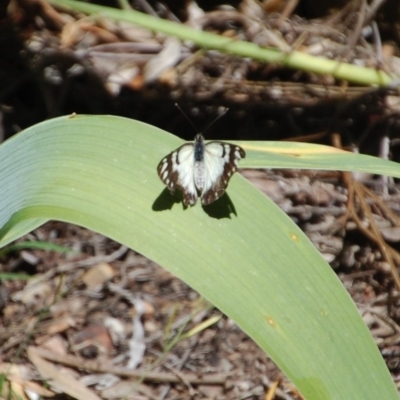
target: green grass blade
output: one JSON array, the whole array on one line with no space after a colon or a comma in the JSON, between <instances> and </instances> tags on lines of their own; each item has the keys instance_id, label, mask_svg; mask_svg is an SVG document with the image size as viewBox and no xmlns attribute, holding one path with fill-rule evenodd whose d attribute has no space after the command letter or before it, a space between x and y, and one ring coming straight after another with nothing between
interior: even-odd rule
<instances>
[{"instance_id":1,"label":"green grass blade","mask_svg":"<svg viewBox=\"0 0 400 400\"><path fill-rule=\"evenodd\" d=\"M26 274L18 273L8 273L0 272L0 280L28 280L32 278L32 276Z\"/></svg>"},{"instance_id":2,"label":"green grass blade","mask_svg":"<svg viewBox=\"0 0 400 400\"><path fill-rule=\"evenodd\" d=\"M72 250L64 246L58 245L52 243L41 241L23 241L25 242L16 243L12 245L6 247L0 250L0 257L3 257L4 255L14 251L29 249L43 250L48 251L53 251L61 253L65 253L72 252Z\"/></svg>"},{"instance_id":3,"label":"green grass blade","mask_svg":"<svg viewBox=\"0 0 400 400\"><path fill-rule=\"evenodd\" d=\"M246 151L249 156L241 162L241 167L245 168L276 168L332 170L351 171L357 171L381 175L386 175L400 178L400 168L399 164L391 161L386 161L376 157L353 153L328 146L305 143L263 141L265 142L253 141L241 141L240 144Z\"/></svg>"},{"instance_id":4,"label":"green grass blade","mask_svg":"<svg viewBox=\"0 0 400 400\"><path fill-rule=\"evenodd\" d=\"M320 57L316 57L299 51L293 51L288 54L278 49L262 47L254 43L237 40L198 30L185 25L158 18L132 10L122 10L71 0L47 0L52 4L66 7L89 14L95 14L113 19L132 23L154 31L177 37L181 39L190 41L203 48L212 49L242 57L248 57L260 61L271 63L278 63L290 68L321 74L329 74L336 78L355 83L370 85L386 85L390 83L391 79L386 73L381 70L363 67Z\"/></svg>"},{"instance_id":5,"label":"green grass blade","mask_svg":"<svg viewBox=\"0 0 400 400\"><path fill-rule=\"evenodd\" d=\"M336 276L306 237L280 209L238 174L233 177L228 189L231 206L226 201L206 210L199 205L185 211L180 203L174 203L157 176L156 167L161 158L182 143L179 139L156 128L136 121L108 116L70 116L47 121L32 127L12 138L0 146L0 222L3 244L18 233L47 219L56 219L71 222L99 232L132 248L159 263L186 282L238 323L275 361L307 399L397 399L397 392L381 356L351 299ZM259 154L248 148L246 163ZM382 167L388 163L378 159L375 164ZM264 155L263 163L268 163L268 155Z\"/></svg>"}]
</instances>

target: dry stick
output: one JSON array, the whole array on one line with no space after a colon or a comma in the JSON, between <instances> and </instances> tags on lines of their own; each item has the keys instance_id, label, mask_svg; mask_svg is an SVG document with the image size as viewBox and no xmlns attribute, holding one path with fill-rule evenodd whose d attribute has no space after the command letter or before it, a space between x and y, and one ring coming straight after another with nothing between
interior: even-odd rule
<instances>
[{"instance_id":1,"label":"dry stick","mask_svg":"<svg viewBox=\"0 0 400 400\"><path fill-rule=\"evenodd\" d=\"M376 18L376 14L378 10L383 4L387 0L373 0L369 7L368 11L366 15L366 24L369 24L372 20Z\"/></svg>"},{"instance_id":2,"label":"dry stick","mask_svg":"<svg viewBox=\"0 0 400 400\"><path fill-rule=\"evenodd\" d=\"M365 16L367 11L367 7L366 0L361 0L361 6L359 11L356 25L353 33L349 39L347 44L345 47L344 51L342 53L341 58L345 59L346 61L347 57L351 50L353 50L357 43L362 32L362 30L364 26Z\"/></svg>"},{"instance_id":3,"label":"dry stick","mask_svg":"<svg viewBox=\"0 0 400 400\"><path fill-rule=\"evenodd\" d=\"M371 231L365 228L362 223L358 216L353 203L351 204L352 216L354 220L358 226L364 233L368 232L368 236L376 243L380 250L383 258L389 263L391 270L392 275L395 282L398 288L400 289L400 277L393 259L393 251L390 251L391 247L386 243L381 234L372 215L370 207L367 203L365 199L365 193L363 190L364 185L354 180L348 172L346 175L349 182L353 184L355 193L357 196L360 202L362 210L364 211L369 221Z\"/></svg>"},{"instance_id":4,"label":"dry stick","mask_svg":"<svg viewBox=\"0 0 400 400\"><path fill-rule=\"evenodd\" d=\"M344 181L347 187L348 193L348 197L346 205L346 213L337 220L339 221L338 225L345 227L348 220L351 214L351 206L354 202L354 186L350 183L352 183L351 177L348 176L349 172L341 172ZM339 134L332 134L331 137L332 145L337 148L343 149L341 138Z\"/></svg>"},{"instance_id":5,"label":"dry stick","mask_svg":"<svg viewBox=\"0 0 400 400\"><path fill-rule=\"evenodd\" d=\"M267 393L265 397L265 400L273 400L275 397L276 391L278 387L279 383L279 380L277 380L273 382L273 383L269 388Z\"/></svg>"},{"instance_id":6,"label":"dry stick","mask_svg":"<svg viewBox=\"0 0 400 400\"><path fill-rule=\"evenodd\" d=\"M394 345L397 346L399 342L400 338L400 333L397 333L392 336L385 338L381 339L379 342L378 346L381 350L382 349L386 346L390 345Z\"/></svg>"},{"instance_id":7,"label":"dry stick","mask_svg":"<svg viewBox=\"0 0 400 400\"><path fill-rule=\"evenodd\" d=\"M292 396L288 394L283 390L278 387L277 386L274 390L276 395L273 399L277 398L281 398L285 400L293 400ZM274 380L272 383L266 375L263 378L263 384L267 389L268 387L268 391L265 397L265 400L269 400L267 396L269 392L269 389L274 387L276 385L276 381L279 385L279 381ZM292 390L295 388L290 388L289 390L298 394L297 390ZM299 399L300 396L295 397Z\"/></svg>"},{"instance_id":8,"label":"dry stick","mask_svg":"<svg viewBox=\"0 0 400 400\"><path fill-rule=\"evenodd\" d=\"M392 224L396 226L400 226L400 218L386 205L382 199L381 199L367 187L363 186L363 190L366 194L372 198L374 202L385 216ZM400 256L399 252L390 246L386 244L387 250L391 255L396 262L400 263Z\"/></svg>"},{"instance_id":9,"label":"dry stick","mask_svg":"<svg viewBox=\"0 0 400 400\"><path fill-rule=\"evenodd\" d=\"M362 271L354 273L344 275L343 278L344 281L353 281L351 280L367 277L372 276L377 273L375 269L371 269L371 270Z\"/></svg>"},{"instance_id":10,"label":"dry stick","mask_svg":"<svg viewBox=\"0 0 400 400\"><path fill-rule=\"evenodd\" d=\"M389 263L394 281L400 290L400 277L393 259L400 263L400 255L390 246L385 242L373 218L371 210L365 199L365 194L369 194L372 198L376 199L377 197L361 183L355 181L351 173L347 172L343 172L343 177L348 190L347 212L341 217L345 223L350 216L351 216L360 231L375 243L376 243L379 248L384 259ZM366 228L364 226L356 211L354 203L355 195L358 197L362 208L366 214L369 220L372 232ZM332 139L334 146L342 149L340 137L337 135L333 135ZM378 204L382 204L381 200Z\"/></svg>"},{"instance_id":11,"label":"dry stick","mask_svg":"<svg viewBox=\"0 0 400 400\"><path fill-rule=\"evenodd\" d=\"M387 132L385 132L383 137L379 140L379 152L378 156L382 159L387 160L389 159L390 147L390 140L389 136ZM388 186L390 181L390 177L383 175L382 174L379 178L382 184L382 185L381 193L385 196L389 195L389 190Z\"/></svg>"},{"instance_id":12,"label":"dry stick","mask_svg":"<svg viewBox=\"0 0 400 400\"><path fill-rule=\"evenodd\" d=\"M142 7L143 11L150 15L157 17L158 15L157 13L149 3L148 1L144 0L138 0L139 5Z\"/></svg>"},{"instance_id":13,"label":"dry stick","mask_svg":"<svg viewBox=\"0 0 400 400\"><path fill-rule=\"evenodd\" d=\"M354 185L352 185L352 177L350 177L350 173L348 172L343 172L343 179L345 182L347 187L348 193L348 197L346 207L346 213L339 219L343 219L343 226L345 226L347 221L349 218L353 213L353 209L352 205L354 204Z\"/></svg>"},{"instance_id":14,"label":"dry stick","mask_svg":"<svg viewBox=\"0 0 400 400\"><path fill-rule=\"evenodd\" d=\"M182 383L182 379L177 376L176 373L161 373L127 369L122 367L108 366L95 361L87 361L77 357L69 355L56 354L45 349L39 348L35 348L35 352L44 359L88 371L102 373L109 373L128 378L139 378L145 381L150 381L158 383ZM184 374L185 381L193 385L224 385L227 378L227 374L214 374L207 376L199 376L195 374Z\"/></svg>"},{"instance_id":15,"label":"dry stick","mask_svg":"<svg viewBox=\"0 0 400 400\"><path fill-rule=\"evenodd\" d=\"M385 202L370 189L366 186L364 189L368 196L372 197L375 203L379 206L380 210L384 213L385 217L394 225L396 226L400 226L400 217L390 208L385 204Z\"/></svg>"},{"instance_id":16,"label":"dry stick","mask_svg":"<svg viewBox=\"0 0 400 400\"><path fill-rule=\"evenodd\" d=\"M67 272L73 269L83 267L89 267L97 264L102 262L109 263L123 256L129 249L125 246L121 245L118 249L109 255L103 255L95 256L78 261L74 261L59 265L58 267L52 269L45 273L36 280L36 284L39 282L46 281L50 279L55 275L62 272Z\"/></svg>"},{"instance_id":17,"label":"dry stick","mask_svg":"<svg viewBox=\"0 0 400 400\"><path fill-rule=\"evenodd\" d=\"M164 368L165 367L170 370L174 373L179 377L182 378L182 382L186 385L192 397L194 396L194 392L192 386L185 378L180 371L189 359L189 358L193 351L192 349L196 347L199 341L199 336L201 335L196 335L192 340L196 343L191 344L191 348L187 350L183 357L180 361L179 365L174 369L164 364ZM164 391L163 393L163 397L161 398L165 398L169 392L171 388L171 385L168 385Z\"/></svg>"},{"instance_id":18,"label":"dry stick","mask_svg":"<svg viewBox=\"0 0 400 400\"><path fill-rule=\"evenodd\" d=\"M297 6L299 2L299 0L291 0L287 1L284 8L281 12L281 14L277 22L277 27L279 28L284 21L290 17L294 10Z\"/></svg>"},{"instance_id":19,"label":"dry stick","mask_svg":"<svg viewBox=\"0 0 400 400\"><path fill-rule=\"evenodd\" d=\"M362 233L375 243L378 244L375 235L366 228L364 226L362 221L358 216L355 210L353 210L352 215L351 215L357 225L357 226ZM384 243L385 248L397 262L400 262L400 256L391 246L387 245L384 241L385 245Z\"/></svg>"},{"instance_id":20,"label":"dry stick","mask_svg":"<svg viewBox=\"0 0 400 400\"><path fill-rule=\"evenodd\" d=\"M373 41L376 51L377 68L378 67L384 69L383 60L383 56L382 43L377 23L373 20L371 24L372 28L372 33Z\"/></svg>"},{"instance_id":21,"label":"dry stick","mask_svg":"<svg viewBox=\"0 0 400 400\"><path fill-rule=\"evenodd\" d=\"M373 217L370 205L366 202L366 195L363 184L355 180L353 183L354 184L355 192L360 202L361 208L365 213L367 217L369 222L369 226L373 234L375 235L380 247L386 252L386 244L383 238L379 229L376 224L375 220Z\"/></svg>"},{"instance_id":22,"label":"dry stick","mask_svg":"<svg viewBox=\"0 0 400 400\"><path fill-rule=\"evenodd\" d=\"M328 26L335 27L344 17L344 16L348 15L352 12L354 12L355 5L354 2L349 1L345 6L339 10L337 12L333 13L331 17L327 19L326 23Z\"/></svg>"}]
</instances>

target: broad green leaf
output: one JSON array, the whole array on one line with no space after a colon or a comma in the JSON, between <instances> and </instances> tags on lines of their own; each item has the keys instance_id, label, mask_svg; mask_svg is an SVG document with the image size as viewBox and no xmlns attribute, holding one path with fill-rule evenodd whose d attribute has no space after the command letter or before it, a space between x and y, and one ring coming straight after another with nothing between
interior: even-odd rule
<instances>
[{"instance_id":1,"label":"broad green leaf","mask_svg":"<svg viewBox=\"0 0 400 400\"><path fill-rule=\"evenodd\" d=\"M160 264L182 279L230 317L260 345L294 383L306 399L396 399L397 392L381 356L350 297L332 270L305 236L287 216L264 195L238 174L233 177L227 191L229 196L204 209L200 204L186 210L170 196L157 176L156 167L161 158L183 142L179 139L149 125L122 118L103 116L70 116L47 121L30 128L0 146L0 220L2 245L49 219L68 221L99 232L132 248ZM290 143L291 152L283 150L286 155L273 154L274 143L246 143L247 157L240 166L268 166L274 157L284 157L286 167L317 166L318 160L317 147ZM348 155L352 160L351 168L400 175L398 165L369 157ZM336 161L341 160L340 168L346 169L344 153L322 147L321 166L329 153L334 167ZM288 156L292 152L303 157Z\"/></svg>"}]
</instances>

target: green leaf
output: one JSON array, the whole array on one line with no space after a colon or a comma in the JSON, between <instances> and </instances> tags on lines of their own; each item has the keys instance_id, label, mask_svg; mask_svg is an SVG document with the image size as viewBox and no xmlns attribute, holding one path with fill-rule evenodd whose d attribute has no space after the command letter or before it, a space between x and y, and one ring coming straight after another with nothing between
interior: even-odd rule
<instances>
[{"instance_id":1,"label":"green leaf","mask_svg":"<svg viewBox=\"0 0 400 400\"><path fill-rule=\"evenodd\" d=\"M161 158L182 143L179 139L156 128L136 121L108 116L70 116L47 121L32 127L12 138L0 146L0 172L1 186L0 207L1 245L6 243L49 219L68 221L99 232L132 248L160 264L182 279L230 317L262 347L294 383L306 399L398 399L396 389L380 354L350 297L336 276L311 243L290 219L264 195L238 174L233 177L228 188L228 196L205 209L199 204L186 210L169 195L156 173L156 167ZM284 156L286 167L299 166L303 162L316 163L327 159L327 148L322 147L323 152L318 159L315 146L292 144ZM274 147L273 143L258 143L255 150L249 142L245 146L247 157L240 166L267 166L276 155L265 151ZM360 170L381 170L399 176L398 165L369 157L350 155L352 166ZM331 161L341 160L341 168L345 168L343 152L331 151Z\"/></svg>"},{"instance_id":2,"label":"green leaf","mask_svg":"<svg viewBox=\"0 0 400 400\"><path fill-rule=\"evenodd\" d=\"M28 280L32 278L32 276L26 274L18 273L6 273L0 272L0 280Z\"/></svg>"},{"instance_id":3,"label":"green leaf","mask_svg":"<svg viewBox=\"0 0 400 400\"><path fill-rule=\"evenodd\" d=\"M29 249L33 249L50 251L54 251L62 253L72 252L72 250L64 246L57 245L49 242L39 241L23 241L25 242L20 242L6 247L0 250L0 257L3 257L4 255L14 251Z\"/></svg>"},{"instance_id":4,"label":"green leaf","mask_svg":"<svg viewBox=\"0 0 400 400\"><path fill-rule=\"evenodd\" d=\"M398 163L384 160L371 156L353 153L328 146L305 143L285 142L276 142L242 141L241 144L251 156L241 162L241 167L252 168L273 168L308 169L352 171L357 171L382 175L387 175L395 177L400 177L400 167Z\"/></svg>"}]
</instances>

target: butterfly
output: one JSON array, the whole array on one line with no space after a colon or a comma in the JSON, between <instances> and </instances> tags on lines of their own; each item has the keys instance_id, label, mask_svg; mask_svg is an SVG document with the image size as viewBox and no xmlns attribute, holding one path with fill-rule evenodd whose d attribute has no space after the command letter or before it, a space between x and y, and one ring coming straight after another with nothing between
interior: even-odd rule
<instances>
[{"instance_id":1,"label":"butterfly","mask_svg":"<svg viewBox=\"0 0 400 400\"><path fill-rule=\"evenodd\" d=\"M178 189L183 192L183 203L187 206L195 206L199 195L201 198L202 205L207 205L218 199L224 194L230 179L237 170L239 160L245 157L245 152L241 147L221 141L212 141L205 144L203 134L197 134L194 139L194 143L186 143L181 146L163 158L158 165L157 170L159 177L168 188L172 194Z\"/></svg>"}]
</instances>

